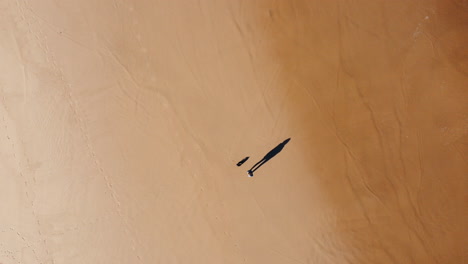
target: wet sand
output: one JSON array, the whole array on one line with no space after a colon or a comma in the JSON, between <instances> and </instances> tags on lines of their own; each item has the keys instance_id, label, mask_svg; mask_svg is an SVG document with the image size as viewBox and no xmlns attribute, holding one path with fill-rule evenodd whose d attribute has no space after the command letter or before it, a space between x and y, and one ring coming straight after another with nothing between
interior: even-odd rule
<instances>
[{"instance_id":1,"label":"wet sand","mask_svg":"<svg viewBox=\"0 0 468 264\"><path fill-rule=\"evenodd\" d=\"M74 2L1 0L0 34L0 201L0 263L420 263L463 263L465 258L466 216L468 103L467 87L468 5L462 1L158 1L78 1ZM291 141L249 179L247 170L273 148L290 136ZM240 168L235 164L246 156L251 156Z\"/></svg>"}]
</instances>

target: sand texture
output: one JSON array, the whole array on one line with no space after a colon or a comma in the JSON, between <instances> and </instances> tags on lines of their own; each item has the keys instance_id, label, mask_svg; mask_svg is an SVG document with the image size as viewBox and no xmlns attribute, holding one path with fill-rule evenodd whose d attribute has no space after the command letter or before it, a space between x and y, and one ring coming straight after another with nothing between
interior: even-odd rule
<instances>
[{"instance_id":1,"label":"sand texture","mask_svg":"<svg viewBox=\"0 0 468 264\"><path fill-rule=\"evenodd\" d=\"M459 264L467 262L468 128L468 2L464 0L250 0L75 0L0 0L0 264L397 264ZM288 137L292 140L249 178L246 171ZM250 157L241 167L235 165L246 156Z\"/></svg>"}]
</instances>

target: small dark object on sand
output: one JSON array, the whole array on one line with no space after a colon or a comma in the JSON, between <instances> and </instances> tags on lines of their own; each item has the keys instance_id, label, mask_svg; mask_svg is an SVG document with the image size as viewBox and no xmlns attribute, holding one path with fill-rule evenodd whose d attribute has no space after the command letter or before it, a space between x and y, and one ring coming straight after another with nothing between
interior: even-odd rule
<instances>
[{"instance_id":1,"label":"small dark object on sand","mask_svg":"<svg viewBox=\"0 0 468 264\"><path fill-rule=\"evenodd\" d=\"M245 157L245 158L238 162L237 165L237 166L241 166L244 162L245 164L245 160L246 162L249 158L250 157Z\"/></svg>"}]
</instances>

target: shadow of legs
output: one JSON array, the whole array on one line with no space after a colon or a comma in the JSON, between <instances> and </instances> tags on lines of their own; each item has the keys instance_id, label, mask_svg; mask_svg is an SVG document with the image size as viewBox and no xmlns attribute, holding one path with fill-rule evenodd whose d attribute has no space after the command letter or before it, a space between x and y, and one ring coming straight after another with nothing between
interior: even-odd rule
<instances>
[{"instance_id":1,"label":"shadow of legs","mask_svg":"<svg viewBox=\"0 0 468 264\"><path fill-rule=\"evenodd\" d=\"M257 165L258 163L258 166L254 167L256 166L252 167L251 171L253 172L257 170L258 169L268 161L268 159L262 159L261 161L256 164Z\"/></svg>"}]
</instances>

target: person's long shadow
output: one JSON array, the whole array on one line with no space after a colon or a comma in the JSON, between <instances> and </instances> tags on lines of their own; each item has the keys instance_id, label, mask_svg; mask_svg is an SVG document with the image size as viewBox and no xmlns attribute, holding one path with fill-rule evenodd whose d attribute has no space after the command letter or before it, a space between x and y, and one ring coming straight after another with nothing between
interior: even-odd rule
<instances>
[{"instance_id":1,"label":"person's long shadow","mask_svg":"<svg viewBox=\"0 0 468 264\"><path fill-rule=\"evenodd\" d=\"M249 176L252 177L254 172L276 155L280 152L281 152L285 145L289 142L291 138L288 138L281 143L270 151L258 162L249 170L248 171Z\"/></svg>"}]
</instances>

